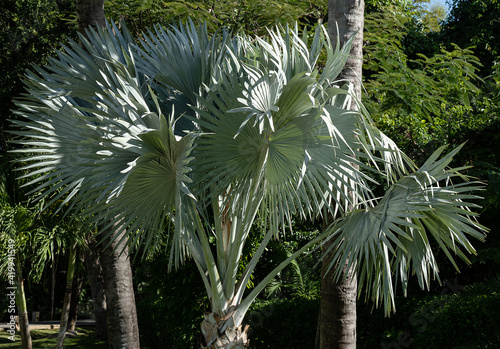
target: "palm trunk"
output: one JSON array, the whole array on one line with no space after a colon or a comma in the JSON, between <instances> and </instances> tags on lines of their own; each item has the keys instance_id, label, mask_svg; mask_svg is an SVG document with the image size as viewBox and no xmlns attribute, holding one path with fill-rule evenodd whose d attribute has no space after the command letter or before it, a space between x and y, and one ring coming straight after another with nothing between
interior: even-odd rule
<instances>
[{"instance_id":1,"label":"palm trunk","mask_svg":"<svg viewBox=\"0 0 500 349\"><path fill-rule=\"evenodd\" d=\"M76 261L76 246L73 246L71 249L69 258L67 276L67 280L63 305L61 317L59 333L56 348L61 349L63 346L67 328L72 295L73 281L75 267Z\"/></svg>"},{"instance_id":2,"label":"palm trunk","mask_svg":"<svg viewBox=\"0 0 500 349\"><path fill-rule=\"evenodd\" d=\"M344 266L344 272L341 279L336 283L326 272L333 255L333 251L323 259L322 266L321 298L318 331L319 337L316 341L316 347L320 349L356 349L356 311L357 277ZM349 81L353 86L356 97L361 100L362 55L364 12L364 0L329 0L328 21L328 30L332 44L336 45L338 36L341 47L356 32L349 57L343 70L337 79ZM324 247L325 252L335 241L330 241ZM354 103L351 108L356 108Z\"/></svg>"},{"instance_id":3,"label":"palm trunk","mask_svg":"<svg viewBox=\"0 0 500 349\"><path fill-rule=\"evenodd\" d=\"M119 244L120 237L112 235L102 241L102 245L107 247L102 252L100 257L102 265L105 284L107 309L107 316L108 342L111 348L129 348L131 349L140 348L139 339L139 332L132 278L132 272L128 255L128 248L124 247L124 242Z\"/></svg>"},{"instance_id":4,"label":"palm trunk","mask_svg":"<svg viewBox=\"0 0 500 349\"><path fill-rule=\"evenodd\" d=\"M96 28L98 27L102 27L105 25L104 0L76 0L76 8L78 24L78 31L85 35L85 31L90 27Z\"/></svg>"},{"instance_id":5,"label":"palm trunk","mask_svg":"<svg viewBox=\"0 0 500 349\"><path fill-rule=\"evenodd\" d=\"M20 260L21 259L17 258L16 265L17 288L16 289L16 298L18 313L20 327L20 331L23 349L32 349L32 343L30 331L26 300L23 283L22 272L20 266Z\"/></svg>"},{"instance_id":6,"label":"palm trunk","mask_svg":"<svg viewBox=\"0 0 500 349\"><path fill-rule=\"evenodd\" d=\"M356 309L357 281L356 274L348 271L344 265L343 275L346 279L335 282L330 274L326 274L330 260L326 257L322 264L321 299L319 321L318 325L319 331L319 339L317 343L320 349L356 349ZM323 250L326 251L331 244L336 242L335 241L326 243Z\"/></svg>"},{"instance_id":7,"label":"palm trunk","mask_svg":"<svg viewBox=\"0 0 500 349\"><path fill-rule=\"evenodd\" d=\"M132 274L127 249L122 254L123 245L118 246L115 233L102 242L104 246L111 245L105 250L100 249L86 253L86 263L93 291L93 298L99 302L95 304L97 329L101 334L104 327L101 323L104 309L106 311L107 335L109 345L113 348L139 348L139 335L132 279ZM86 36L85 30L90 26L96 28L105 26L104 0L77 0L76 4L79 32ZM99 278L99 264L102 269L103 281L101 285Z\"/></svg>"},{"instance_id":8,"label":"palm trunk","mask_svg":"<svg viewBox=\"0 0 500 349\"><path fill-rule=\"evenodd\" d=\"M84 260L86 269L90 284L95 318L95 334L98 339L107 340L107 308L105 287L103 274L102 265L99 255L100 255L100 247L96 246L96 241L93 239L88 242L84 254Z\"/></svg>"},{"instance_id":9,"label":"palm trunk","mask_svg":"<svg viewBox=\"0 0 500 349\"><path fill-rule=\"evenodd\" d=\"M51 272L51 297L50 310L50 314L49 319L53 321L54 313L54 308L55 288L55 284L56 274L55 276L56 270L56 262L54 250L54 244L52 241L51 248L52 269Z\"/></svg>"},{"instance_id":10,"label":"palm trunk","mask_svg":"<svg viewBox=\"0 0 500 349\"><path fill-rule=\"evenodd\" d=\"M235 327L230 316L222 317L214 313L211 313L204 316L204 320L202 321L201 328L205 346L202 345L202 348L213 349L240 349L247 348L249 345L248 333L249 325L245 326L245 328L241 325L236 328ZM230 206L228 203L221 211L220 225L223 238L224 241L230 241L232 222L230 215ZM218 207L217 211L213 213L218 216ZM227 324L228 320L232 323Z\"/></svg>"},{"instance_id":11,"label":"palm trunk","mask_svg":"<svg viewBox=\"0 0 500 349\"><path fill-rule=\"evenodd\" d=\"M205 345L201 348L212 349L241 349L248 348L249 344L248 333L249 325L245 325L244 329L241 325L236 329L229 327L223 331L221 331L227 321L212 313L211 314L205 315L201 327Z\"/></svg>"},{"instance_id":12,"label":"palm trunk","mask_svg":"<svg viewBox=\"0 0 500 349\"><path fill-rule=\"evenodd\" d=\"M73 280L72 287L72 294L69 314L67 331L75 331L78 313L79 300L82 287L83 283L83 279L80 272L78 268L76 268L75 273ZM80 262L77 257L77 262L76 266L78 266Z\"/></svg>"},{"instance_id":13,"label":"palm trunk","mask_svg":"<svg viewBox=\"0 0 500 349\"><path fill-rule=\"evenodd\" d=\"M356 34L351 48L350 56L337 79L350 81L354 88L356 97L361 99L361 84L363 56L362 50L363 44L364 12L364 0L329 0L328 9L328 32L334 49L337 43L337 34L339 39L341 47L347 42L352 35Z\"/></svg>"}]
</instances>

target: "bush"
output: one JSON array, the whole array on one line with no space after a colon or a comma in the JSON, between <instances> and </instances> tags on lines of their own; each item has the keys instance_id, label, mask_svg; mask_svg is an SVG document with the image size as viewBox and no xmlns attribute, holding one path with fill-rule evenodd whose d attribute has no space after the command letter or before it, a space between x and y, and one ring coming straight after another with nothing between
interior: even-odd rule
<instances>
[{"instance_id":1,"label":"bush","mask_svg":"<svg viewBox=\"0 0 500 349\"><path fill-rule=\"evenodd\" d=\"M500 282L497 280L490 285L479 283L467 287L458 295L443 296L434 298L431 302L422 305L416 312L416 317L426 319L428 323L417 329L417 334L415 338L415 348L498 348L500 344L500 334L497 327L500 322Z\"/></svg>"},{"instance_id":2,"label":"bush","mask_svg":"<svg viewBox=\"0 0 500 349\"><path fill-rule=\"evenodd\" d=\"M455 349L469 349L500 348L500 333L497 326L500 321L500 279L492 278L488 283L476 283L465 287L458 285L457 281L444 284L440 294L431 295L423 293L416 297L408 299L400 297L396 299L398 311L389 318L384 318L380 310L370 311L368 304L358 306L358 348L397 348L420 349L446 348Z\"/></svg>"},{"instance_id":3,"label":"bush","mask_svg":"<svg viewBox=\"0 0 500 349\"><path fill-rule=\"evenodd\" d=\"M267 301L257 300L252 306L245 319L246 324L250 325L250 339L251 347L260 349L269 348L280 348L295 349L314 348L319 308L319 300L296 297L292 299L281 299L277 298Z\"/></svg>"},{"instance_id":4,"label":"bush","mask_svg":"<svg viewBox=\"0 0 500 349\"><path fill-rule=\"evenodd\" d=\"M165 258L159 258L153 261L141 261L135 272L135 282L140 286L136 296L136 303L142 348L155 348L190 349L199 347L200 326L203 318L203 310L206 305L206 298L202 281L197 272L193 262L176 271L165 275Z\"/></svg>"}]
</instances>

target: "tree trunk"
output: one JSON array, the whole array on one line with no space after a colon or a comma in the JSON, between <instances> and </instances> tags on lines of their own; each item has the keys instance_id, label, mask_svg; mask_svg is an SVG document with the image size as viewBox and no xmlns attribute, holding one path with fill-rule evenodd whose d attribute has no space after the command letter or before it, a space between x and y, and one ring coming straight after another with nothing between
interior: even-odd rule
<instances>
[{"instance_id":1,"label":"tree trunk","mask_svg":"<svg viewBox=\"0 0 500 349\"><path fill-rule=\"evenodd\" d=\"M86 36L85 32L90 26L94 28L101 27L105 26L104 0L76 0L76 9L78 24L78 31Z\"/></svg>"},{"instance_id":2,"label":"tree trunk","mask_svg":"<svg viewBox=\"0 0 500 349\"><path fill-rule=\"evenodd\" d=\"M29 324L28 314L23 282L20 260L21 259L17 258L16 265L17 288L16 289L16 298L18 313L22 346L23 349L32 349L32 343L30 331Z\"/></svg>"},{"instance_id":3,"label":"tree trunk","mask_svg":"<svg viewBox=\"0 0 500 349\"><path fill-rule=\"evenodd\" d=\"M329 263L329 259L323 260L321 270L322 274L320 311L318 327L319 327L319 341L317 341L320 349L356 349L356 307L357 285L357 279L355 273L349 272L344 265L343 275L346 279L335 282L330 274L326 275ZM326 251L331 244L336 242L331 240L324 245L323 251Z\"/></svg>"},{"instance_id":4,"label":"tree trunk","mask_svg":"<svg viewBox=\"0 0 500 349\"><path fill-rule=\"evenodd\" d=\"M102 245L104 248L100 257L102 265L105 283L107 310L108 338L108 342L111 348L125 348L136 349L140 348L139 341L139 332L132 278L132 272L128 255L128 250L123 243L119 244L120 236L111 236L102 240Z\"/></svg>"},{"instance_id":5,"label":"tree trunk","mask_svg":"<svg viewBox=\"0 0 500 349\"><path fill-rule=\"evenodd\" d=\"M329 0L328 7L328 32L334 49L337 43L337 26L338 28L338 36L341 47L347 42L352 35L356 34L351 46L350 56L337 80L347 80L354 86L355 94L358 99L361 99L361 84L363 56L362 50L363 44L364 12L364 0Z\"/></svg>"},{"instance_id":6,"label":"tree trunk","mask_svg":"<svg viewBox=\"0 0 500 349\"><path fill-rule=\"evenodd\" d=\"M333 281L331 276L325 274L332 257L332 252L323 259L322 266L321 297L319 320L317 332L319 336L316 341L316 347L320 349L356 349L356 311L357 277L344 266L343 278L337 282ZM362 56L364 11L364 0L329 0L328 17L328 31L332 44L335 48L338 39L342 47L352 35L356 33L349 57L343 70L337 79L349 81L353 85L356 98L361 99ZM330 240L324 247L325 252L335 241ZM351 108L356 108L354 102Z\"/></svg>"},{"instance_id":7,"label":"tree trunk","mask_svg":"<svg viewBox=\"0 0 500 349\"><path fill-rule=\"evenodd\" d=\"M249 324L244 327L241 325L236 329L229 327L223 331L220 330L224 325L226 321L218 317L216 314L211 313L206 315L205 314L201 327L204 340L204 347L202 344L202 349L242 349L250 347L249 346L248 332Z\"/></svg>"},{"instance_id":8,"label":"tree trunk","mask_svg":"<svg viewBox=\"0 0 500 349\"><path fill-rule=\"evenodd\" d=\"M121 254L122 246L116 246L119 239L115 239L116 235L112 234L109 238L104 241L102 246L111 245L105 251L101 248L86 252L86 264L93 293L94 305L96 312L96 327L101 335L104 327L101 323L104 309L106 309L107 336L110 347L115 348L139 348L139 335L130 263L127 249ZM76 3L79 32L86 36L85 30L90 26L96 28L105 26L104 0L77 0ZM102 271L104 283L100 282L98 271Z\"/></svg>"},{"instance_id":9,"label":"tree trunk","mask_svg":"<svg viewBox=\"0 0 500 349\"><path fill-rule=\"evenodd\" d=\"M84 252L84 261L91 288L96 327L95 334L98 339L107 340L107 308L105 286L101 261L99 257L100 253L100 247L96 246L96 241L92 238L87 244L87 247Z\"/></svg>"},{"instance_id":10,"label":"tree trunk","mask_svg":"<svg viewBox=\"0 0 500 349\"><path fill-rule=\"evenodd\" d=\"M75 267L76 261L76 257L77 251L75 245L71 249L69 258L67 274L67 281L66 285L62 311L60 323L60 327L56 347L58 349L62 349L66 333L68 322L70 308L72 295L73 281Z\"/></svg>"},{"instance_id":11,"label":"tree trunk","mask_svg":"<svg viewBox=\"0 0 500 349\"><path fill-rule=\"evenodd\" d=\"M56 264L56 260L54 250L54 242L52 242L51 247L51 258L52 262L51 277L51 295L50 312L49 320L53 320L54 316L54 304L55 292L56 272L56 268L57 270Z\"/></svg>"},{"instance_id":12,"label":"tree trunk","mask_svg":"<svg viewBox=\"0 0 500 349\"><path fill-rule=\"evenodd\" d=\"M80 266L81 260L81 255L77 258L77 262L74 276L72 286L72 294L69 314L67 331L75 331L78 313L78 311L81 289L82 289L83 281L81 270L77 267Z\"/></svg>"},{"instance_id":13,"label":"tree trunk","mask_svg":"<svg viewBox=\"0 0 500 349\"><path fill-rule=\"evenodd\" d=\"M96 242L93 237L89 237L87 247L84 252L84 261L91 288L96 326L96 337L103 340L107 340L107 327L106 312L107 308L106 304L105 287L102 269L101 261L99 257L100 249L96 246ZM78 31L86 37L86 30L90 27L101 27L105 26L104 4L104 0L76 0L76 10L78 25Z\"/></svg>"}]
</instances>

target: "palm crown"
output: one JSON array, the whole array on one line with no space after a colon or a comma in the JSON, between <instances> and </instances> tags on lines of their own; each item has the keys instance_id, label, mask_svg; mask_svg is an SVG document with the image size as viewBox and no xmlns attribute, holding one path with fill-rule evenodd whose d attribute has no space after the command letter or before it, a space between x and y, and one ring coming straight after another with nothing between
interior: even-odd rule
<instances>
[{"instance_id":1,"label":"palm crown","mask_svg":"<svg viewBox=\"0 0 500 349\"><path fill-rule=\"evenodd\" d=\"M350 265L358 270L370 296L377 301L384 300L387 311L393 307L394 271L398 269L404 287L409 272L416 272L423 287L436 267L427 233L433 236L448 254L448 248L465 258L458 248L473 252L466 235L482 238L482 228L474 222L467 193L479 185L466 182L454 186L449 180L460 172L447 168L454 152L439 160L440 150L419 170L371 122L360 103L350 96L348 84L334 81L344 65L350 46L333 51L323 28L319 26L314 33L299 34L298 28L270 31L268 40L243 36L231 37L224 29L210 36L205 26L196 27L191 23L166 30L160 26L147 33L139 47L125 28L121 31L113 24L98 32L90 31L88 40L82 38L84 49L73 42L44 68L38 68L27 76L28 95L17 102L22 119L17 122L25 165L33 191L52 198L51 202L61 199L96 223L108 222L103 227L121 224L130 245L154 247L165 224L173 223L171 265L178 265L188 256L193 258L204 281L214 315L205 319L204 332L208 343L215 342L214 327L220 332L239 327L249 305L276 273L307 248L327 236L335 236L339 240L333 246L337 261L349 260ZM245 298L243 293L255 266L270 239L295 216L313 218L327 211L340 218L331 228L286 260ZM243 273L237 278L239 263L244 243L257 216L267 222L268 232ZM376 182L369 177L371 173L384 177L389 188L383 198L375 198L370 189ZM316 68L319 56L326 49L327 61L320 74ZM215 253L210 250L209 238L215 236ZM349 103L357 103L360 112L350 111Z\"/></svg>"}]
</instances>

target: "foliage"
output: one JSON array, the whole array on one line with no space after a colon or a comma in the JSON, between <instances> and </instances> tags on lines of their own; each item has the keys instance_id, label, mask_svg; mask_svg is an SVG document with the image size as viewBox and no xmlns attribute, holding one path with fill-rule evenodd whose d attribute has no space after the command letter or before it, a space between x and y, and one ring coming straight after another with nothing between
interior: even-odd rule
<instances>
[{"instance_id":1,"label":"foliage","mask_svg":"<svg viewBox=\"0 0 500 349\"><path fill-rule=\"evenodd\" d=\"M197 347L199 340L199 327L203 318L202 314L207 310L208 306L203 284L197 273L195 265L189 264L183 266L177 271L164 275L165 266L168 262L168 256L164 253L160 253L150 260L133 263L134 277L134 284L137 285L136 298L138 321L140 327L141 343L144 347L155 348L170 348L189 349Z\"/></svg>"},{"instance_id":2,"label":"foliage","mask_svg":"<svg viewBox=\"0 0 500 349\"><path fill-rule=\"evenodd\" d=\"M17 177L22 177L22 172L12 171L15 166L14 162L17 157L12 154L5 154L0 165L0 270L1 279L5 279L5 272L7 267L9 240L13 241L15 248L20 277L26 279L25 287L30 293L27 298L29 308L40 310L45 307L48 311L43 315L51 313L50 301L51 297L47 297L47 284L54 282L57 277L58 263L75 244L80 247L84 244L82 231L88 228L83 222L74 217L65 217L51 209L42 211L44 201L34 202L32 194L22 185L25 181ZM6 313L7 307L3 307L2 317ZM64 263L64 272L68 263ZM52 276L48 273L52 269Z\"/></svg>"},{"instance_id":3,"label":"foliage","mask_svg":"<svg viewBox=\"0 0 500 349\"><path fill-rule=\"evenodd\" d=\"M54 269L55 256L63 253L76 243L81 246L83 243L81 230L85 229L85 225L75 217L65 217L50 210L41 211L45 201L33 202L33 196L28 193L25 188L18 188L23 183L22 179L16 181L16 176L22 174L13 172L14 163L4 162L0 168L0 237L1 243L0 254L2 258L0 264L0 271L2 275L6 268L8 240L11 239L15 241L15 248L24 265L29 274L30 279L36 282L40 281L50 261ZM12 161L16 157L4 156Z\"/></svg>"},{"instance_id":4,"label":"foliage","mask_svg":"<svg viewBox=\"0 0 500 349\"><path fill-rule=\"evenodd\" d=\"M181 21L185 22L189 18L198 23L205 21L211 25L211 29L215 29L218 23L208 3L203 1L166 1L160 0L138 1L115 0L106 1L105 10L106 18L112 19L118 21L124 20L127 24L134 36L140 35L145 29L158 24L165 25L169 25Z\"/></svg>"},{"instance_id":5,"label":"foliage","mask_svg":"<svg viewBox=\"0 0 500 349\"><path fill-rule=\"evenodd\" d=\"M442 24L446 18L446 10L444 6L439 4L434 4L429 7L425 12L422 21L423 27L425 32L436 32L440 31Z\"/></svg>"},{"instance_id":6,"label":"foliage","mask_svg":"<svg viewBox=\"0 0 500 349\"><path fill-rule=\"evenodd\" d=\"M500 346L500 338L497 325L500 320L500 279L492 280L488 283L478 283L468 286L458 295L448 295L433 299L429 302L421 304L415 315L421 320L416 329L415 346L419 348L441 347L456 348L494 348Z\"/></svg>"},{"instance_id":7,"label":"foliage","mask_svg":"<svg viewBox=\"0 0 500 349\"><path fill-rule=\"evenodd\" d=\"M314 340L316 335L317 317L319 306L321 272L317 262L321 256L321 250L312 249L292 262L270 282L265 292L251 307L245 321L250 326L251 336L251 345L260 348L307 348L314 347ZM293 233L280 240L271 241L266 252L262 257L255 278L258 279L284 260L295 250L317 234L318 224L312 225L308 224L304 225L296 221L293 228Z\"/></svg>"},{"instance_id":8,"label":"foliage","mask_svg":"<svg viewBox=\"0 0 500 349\"><path fill-rule=\"evenodd\" d=\"M498 29L500 14L500 3L496 0L453 0L449 16L443 29L445 32L445 39L447 43L454 43L462 47L466 47L473 46L476 53L483 66L481 70L481 76L485 77L491 74L493 64L500 55L500 44L498 38Z\"/></svg>"},{"instance_id":9,"label":"foliage","mask_svg":"<svg viewBox=\"0 0 500 349\"><path fill-rule=\"evenodd\" d=\"M315 265L318 258L316 254L309 253L294 260L281 272L272 280L269 283L265 290L268 297L279 298L291 298L318 299L320 295L319 269L313 270L313 266ZM290 257L292 253L297 248L290 248L290 244L283 242L273 242L269 244L268 253L273 253L276 263L278 264Z\"/></svg>"},{"instance_id":10,"label":"foliage","mask_svg":"<svg viewBox=\"0 0 500 349\"><path fill-rule=\"evenodd\" d=\"M418 53L415 59L408 59L401 41L407 32L405 18L399 11L386 11L367 17L367 29L365 35L369 43L365 51L367 75L365 85L369 95L365 102L380 127L404 149L417 158L424 158L440 145L448 143L463 125L477 122L477 118L472 117L471 103L479 97L479 89L476 85L478 79L477 72L480 64L472 51L454 46L452 52L444 49L430 57ZM440 141L428 150L424 147L434 140Z\"/></svg>"},{"instance_id":11,"label":"foliage","mask_svg":"<svg viewBox=\"0 0 500 349\"><path fill-rule=\"evenodd\" d=\"M267 29L279 25L293 25L296 21L302 26L306 25L313 27L319 23L324 22L327 11L327 0L312 1L298 0L288 0L284 1L268 0L242 1L227 0L214 3L214 13L221 23L230 27L235 31L244 32L253 35L267 35Z\"/></svg>"},{"instance_id":12,"label":"foliage","mask_svg":"<svg viewBox=\"0 0 500 349\"><path fill-rule=\"evenodd\" d=\"M27 128L15 132L34 141L19 141L49 155L28 155L26 170L45 173L32 184L42 181L35 191L57 184L42 195L59 190L52 203L67 193L66 203L76 194L80 200L73 201L74 209L82 209L96 224L106 217L122 223L132 245L155 246L166 215L175 225L172 243L172 262L177 265L189 254L195 259L211 302L211 310L220 319L230 316L226 325L238 328L249 306L272 278L297 256L324 237L320 235L291 255L244 297L244 290L267 244L297 214L302 218L312 218L325 208L346 214L324 234L341 235L343 243L334 248L337 257L343 261L348 254L359 256L359 263L349 265L362 271L361 285L367 288L369 296L388 311L394 308L392 269L398 265L404 288L409 272L416 271L421 287L429 286L429 276L437 273L437 265L424 231L425 227L452 261L448 248L466 260L456 243L469 252L474 251L466 236L482 238L482 228L473 221L467 192L478 188L476 183L451 185L450 179L460 176L458 170L446 168L456 150L439 160L442 149L433 154L421 170L408 174L413 166L388 138L373 127L366 115L349 111L349 90L330 86L342 68L349 46L333 52L318 29L308 50L308 34L299 35L297 28L271 32L269 41L238 36L230 40L224 30L209 38L206 27L190 25L168 31L157 27L139 50L127 30L121 36L115 26L93 34L85 46L90 55L75 43L51 63L56 75L40 68L29 79L30 95L18 103L21 113L31 121L16 123ZM269 228L261 244L237 282L241 252L257 213ZM394 187L382 199L373 199L366 177L354 164L368 171L375 171ZM321 75L314 68L323 45L329 58ZM352 200L359 201L364 209L345 213ZM185 116L177 120L173 113L167 117L161 112L172 108ZM212 255L208 236L216 236L216 255ZM353 244L354 232L362 235L366 245ZM366 222L371 219L380 222L380 231L375 231ZM57 159L57 172L51 172L53 156ZM403 198L407 189L406 198L414 198L418 206ZM46 114L32 113L34 109L42 109ZM52 144L54 137L65 140ZM373 283L372 275L383 281ZM54 146L59 152L51 156Z\"/></svg>"},{"instance_id":13,"label":"foliage","mask_svg":"<svg viewBox=\"0 0 500 349\"><path fill-rule=\"evenodd\" d=\"M402 41L407 33L406 28L409 18L401 10L396 7L389 7L380 11L365 15L364 38L366 44L364 48L363 59L363 77L365 81L370 80L373 74L382 70L395 70L407 63L407 56L402 47Z\"/></svg>"},{"instance_id":14,"label":"foliage","mask_svg":"<svg viewBox=\"0 0 500 349\"><path fill-rule=\"evenodd\" d=\"M441 26L446 17L446 10L444 6L440 4L429 4L432 2L429 0L413 0L408 6L407 12L411 16L413 21L412 25L419 26L424 33L429 33L436 32L440 31Z\"/></svg>"},{"instance_id":15,"label":"foliage","mask_svg":"<svg viewBox=\"0 0 500 349\"><path fill-rule=\"evenodd\" d=\"M411 0L365 0L365 10L366 14L371 14L379 12L384 9L394 7L402 9L411 10Z\"/></svg>"},{"instance_id":16,"label":"foliage","mask_svg":"<svg viewBox=\"0 0 500 349\"><path fill-rule=\"evenodd\" d=\"M367 16L367 37L366 85L370 101L365 101L378 125L417 160L424 158L437 147L444 144L458 145L467 142L454 161L455 166L474 165L467 173L488 180L488 186L483 195L485 199L477 202L482 205L481 222L492 227L484 246L479 246L478 255L474 257L470 268L462 268L461 279L476 282L490 283L498 268L499 235L496 225L499 197L497 178L500 166L497 150L499 146L498 71L495 65L491 76L483 80L479 79L480 69L485 62L480 53L476 55L469 49L462 49L446 40L446 27L439 33L426 33L400 11L385 11ZM376 347L412 346L419 347L465 347L470 348L497 347L498 341L490 324L498 321L496 312L490 310L498 307L498 299L487 293L466 296L465 290L463 296L434 296L433 301L425 301L418 312L412 305L416 300L396 300L399 312L391 319L383 320L381 314L362 314L378 325L368 325L361 319L359 325L361 341L366 348ZM463 38L474 36L478 27L489 26L478 19L474 27L469 27ZM480 329L471 332L470 326L461 327L456 325L474 321ZM487 311L492 319L484 321L474 316ZM454 272L444 264L441 273L449 277ZM405 328L400 325L409 321L412 328ZM452 298L454 302L445 307L440 307ZM467 338L468 333L479 333L473 338ZM447 41L449 49L444 49L441 43ZM380 320L373 321L374 316Z\"/></svg>"},{"instance_id":17,"label":"foliage","mask_svg":"<svg viewBox=\"0 0 500 349\"><path fill-rule=\"evenodd\" d=\"M443 347L456 349L463 348L471 349L488 348L497 348L499 339L496 324L500 315L498 304L500 303L498 278L493 278L488 281L475 283L465 286L460 285L461 275L458 280L449 281L434 290L433 294L416 293L410 298L398 298L398 312L389 318L384 318L382 312L374 309L368 304L360 304L358 310L359 347L368 349L377 347L384 348L404 347L415 348L439 348Z\"/></svg>"},{"instance_id":18,"label":"foliage","mask_svg":"<svg viewBox=\"0 0 500 349\"><path fill-rule=\"evenodd\" d=\"M405 43L411 33L407 18L399 11L385 11L381 13L367 16L367 36L369 44L366 48L366 86L369 99L365 101L379 127L390 136L419 163L440 145L449 144L453 147L465 143L464 147L454 161L454 166L474 166L467 171L471 175L488 181L488 185L483 195L484 199L477 203L483 206L480 221L484 224L493 228L488 237L486 246L479 246L479 250L485 247L498 248L498 230L495 223L498 212L499 193L496 179L500 166L497 149L499 145L498 131L499 123L498 95L497 68L490 77L483 81L477 76L480 66L478 59L471 51L454 46L452 52L443 49L427 57L417 52L408 52L408 47ZM465 269L463 278L470 278L470 282L481 279L493 266L489 262L480 268ZM446 275L453 274L453 269L445 267L440 270ZM410 51L417 47L412 45ZM416 58L408 58L411 54Z\"/></svg>"},{"instance_id":19,"label":"foliage","mask_svg":"<svg viewBox=\"0 0 500 349\"><path fill-rule=\"evenodd\" d=\"M268 300L257 300L252 306L246 319L246 323L250 325L251 333L251 347L262 348L282 348L293 349L314 348L314 342L316 335L317 324L319 308L319 299L304 298L299 296L291 298L275 298Z\"/></svg>"},{"instance_id":20,"label":"foliage","mask_svg":"<svg viewBox=\"0 0 500 349\"><path fill-rule=\"evenodd\" d=\"M156 0L142 1L108 0L105 9L107 18L118 20L124 19L134 36L138 36L148 28L158 24L166 26L180 23L186 23L190 19L199 24L206 22L210 31L214 31L220 26L225 26L233 33L244 33L252 35L268 35L267 29L279 25L293 24L297 21L303 25L308 25L312 27L319 23L323 22L327 11L327 1L323 0L314 2L302 0L289 0L285 1L267 0L256 0L252 1L232 0L211 1L207 0L195 1L176 1Z\"/></svg>"},{"instance_id":21,"label":"foliage","mask_svg":"<svg viewBox=\"0 0 500 349\"><path fill-rule=\"evenodd\" d=\"M66 1L44 0L37 1L31 0L4 0L0 9L0 46L2 50L0 57L0 109L1 130L0 152L6 149L7 125L7 119L12 117L10 111L14 106L11 100L23 91L23 85L21 79L25 70L33 64L44 64L48 56L54 54L56 49L60 48L59 42L64 42L67 38L75 35L75 30L67 26L63 20L68 12L74 11L73 2Z\"/></svg>"}]
</instances>

